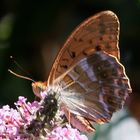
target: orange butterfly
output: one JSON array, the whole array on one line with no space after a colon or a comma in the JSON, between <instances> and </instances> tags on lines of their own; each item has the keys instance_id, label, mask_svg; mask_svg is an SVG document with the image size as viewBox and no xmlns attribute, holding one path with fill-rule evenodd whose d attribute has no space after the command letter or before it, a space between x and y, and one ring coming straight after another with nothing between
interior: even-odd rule
<instances>
[{"instance_id":1,"label":"orange butterfly","mask_svg":"<svg viewBox=\"0 0 140 140\"><path fill-rule=\"evenodd\" d=\"M75 127L82 131L90 132L95 131L90 122L95 122L101 124L109 121L113 113L114 112L122 108L128 95L132 92L130 87L129 80L126 75L123 65L119 61L120 57L118 45L119 37L119 21L117 17L113 12L109 11L103 11L89 18L79 25L69 37L64 45L60 51L53 65L47 82L33 82L32 85L34 93L39 96L40 92L45 90L49 92L51 88L54 90L54 87L59 87L58 94L60 100L59 102L60 110L63 110L67 118L69 117L69 111L70 113L70 123Z\"/></svg>"}]
</instances>

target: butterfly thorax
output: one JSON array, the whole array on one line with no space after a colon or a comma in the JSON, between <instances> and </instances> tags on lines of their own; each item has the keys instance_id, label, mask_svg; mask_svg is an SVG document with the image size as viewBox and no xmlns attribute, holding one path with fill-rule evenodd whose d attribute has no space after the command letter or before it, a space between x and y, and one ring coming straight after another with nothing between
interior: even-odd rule
<instances>
[{"instance_id":1,"label":"butterfly thorax","mask_svg":"<svg viewBox=\"0 0 140 140\"><path fill-rule=\"evenodd\" d=\"M81 95L80 93L75 93L74 91L70 90L64 89L59 85L47 86L46 83L42 82L36 82L32 83L32 86L34 94L38 97L43 100L45 99L49 100L51 96L53 99L57 100L57 105L62 112L64 107L67 108L69 108L69 111L72 113L77 114L76 110L73 110L73 108L76 108L72 105L74 104L76 104L74 103L79 104L79 103L84 105L83 102L84 104L84 99Z\"/></svg>"}]
</instances>

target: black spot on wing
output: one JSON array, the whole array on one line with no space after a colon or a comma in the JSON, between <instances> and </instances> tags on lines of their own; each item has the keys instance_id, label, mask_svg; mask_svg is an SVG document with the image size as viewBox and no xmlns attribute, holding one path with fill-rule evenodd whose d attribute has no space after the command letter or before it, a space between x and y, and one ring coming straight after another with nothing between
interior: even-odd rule
<instances>
[{"instance_id":1,"label":"black spot on wing","mask_svg":"<svg viewBox=\"0 0 140 140\"><path fill-rule=\"evenodd\" d=\"M95 46L96 51L101 51L101 47L102 46L99 45Z\"/></svg>"},{"instance_id":2,"label":"black spot on wing","mask_svg":"<svg viewBox=\"0 0 140 140\"><path fill-rule=\"evenodd\" d=\"M72 59L76 57L76 53L75 52L68 49L69 50L67 50L69 55Z\"/></svg>"},{"instance_id":3,"label":"black spot on wing","mask_svg":"<svg viewBox=\"0 0 140 140\"><path fill-rule=\"evenodd\" d=\"M68 67L67 65L61 65L59 66L65 69L69 68Z\"/></svg>"}]
</instances>

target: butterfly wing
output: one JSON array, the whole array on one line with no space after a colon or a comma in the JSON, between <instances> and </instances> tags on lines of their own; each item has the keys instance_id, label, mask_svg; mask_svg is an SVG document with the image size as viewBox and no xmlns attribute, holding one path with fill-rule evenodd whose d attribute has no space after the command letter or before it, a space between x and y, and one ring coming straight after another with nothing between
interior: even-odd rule
<instances>
[{"instance_id":1,"label":"butterfly wing","mask_svg":"<svg viewBox=\"0 0 140 140\"><path fill-rule=\"evenodd\" d=\"M92 131L92 128L88 127L90 125L89 120L99 123L103 122L107 122L111 117L113 112L114 112L122 107L129 92L131 92L131 88L129 84L129 81L125 73L123 66L118 62L119 58L119 50L118 46L119 34L119 21L117 17L113 12L109 11L105 11L99 13L83 22L70 36L67 40L62 49L60 50L51 70L47 83L47 85L61 84L61 85L64 90L61 97L61 101L65 110L65 114L68 118L68 112L71 112L71 123L79 129L82 130L88 129L88 130Z\"/></svg>"},{"instance_id":2,"label":"butterfly wing","mask_svg":"<svg viewBox=\"0 0 140 140\"><path fill-rule=\"evenodd\" d=\"M111 118L112 114L112 113L121 108L124 104L127 97L131 91L131 86L130 88L129 80L126 75L125 72L124 68L118 61L115 57L108 54L102 51L98 51L92 55L82 59L64 76L64 78L60 80L61 86L64 87L64 91L62 95L62 101L71 113L78 115L98 123L105 122L106 122ZM68 78L71 84L67 88L67 82Z\"/></svg>"},{"instance_id":3,"label":"butterfly wing","mask_svg":"<svg viewBox=\"0 0 140 140\"><path fill-rule=\"evenodd\" d=\"M88 57L86 56L90 55L99 50L103 50L108 53L113 55L119 59L119 50L118 46L119 32L119 21L117 17L113 12L109 11L105 11L97 14L84 21L83 23L79 25L69 37L63 47L58 54L58 55L54 63L50 73L49 75L48 82L49 85L53 84L54 80L64 73L73 65L83 58Z\"/></svg>"}]
</instances>

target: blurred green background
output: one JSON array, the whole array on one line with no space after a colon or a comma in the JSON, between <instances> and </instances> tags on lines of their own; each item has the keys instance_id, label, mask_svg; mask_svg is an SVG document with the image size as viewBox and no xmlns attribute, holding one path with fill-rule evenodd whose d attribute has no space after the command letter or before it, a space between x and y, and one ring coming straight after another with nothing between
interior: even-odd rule
<instances>
[{"instance_id":1,"label":"blurred green background","mask_svg":"<svg viewBox=\"0 0 140 140\"><path fill-rule=\"evenodd\" d=\"M62 0L53 0L49 1L45 0L40 1L34 0L26 1L28 0L1 0L0 3L0 105L7 104L12 105L17 99L19 95L27 97L30 101L34 99L34 97L31 86L31 82L26 80L21 79L10 74L8 71L9 68L13 70L13 71L22 75L30 77L37 81L39 80L43 81L47 80L48 75L52 64L58 51L62 46L68 36L78 24L88 17L93 15L98 12L105 10L111 10L115 12L118 16L120 20L121 25L120 42L119 46L121 51L121 61L126 68L127 74L130 79L133 90L133 96L131 102L135 103L135 97L139 98L138 102L140 102L140 49L139 51L140 43L140 1L138 0L68 0L70 1ZM16 61L23 67L24 71L21 70L11 61L10 56L13 56Z\"/></svg>"}]
</instances>

